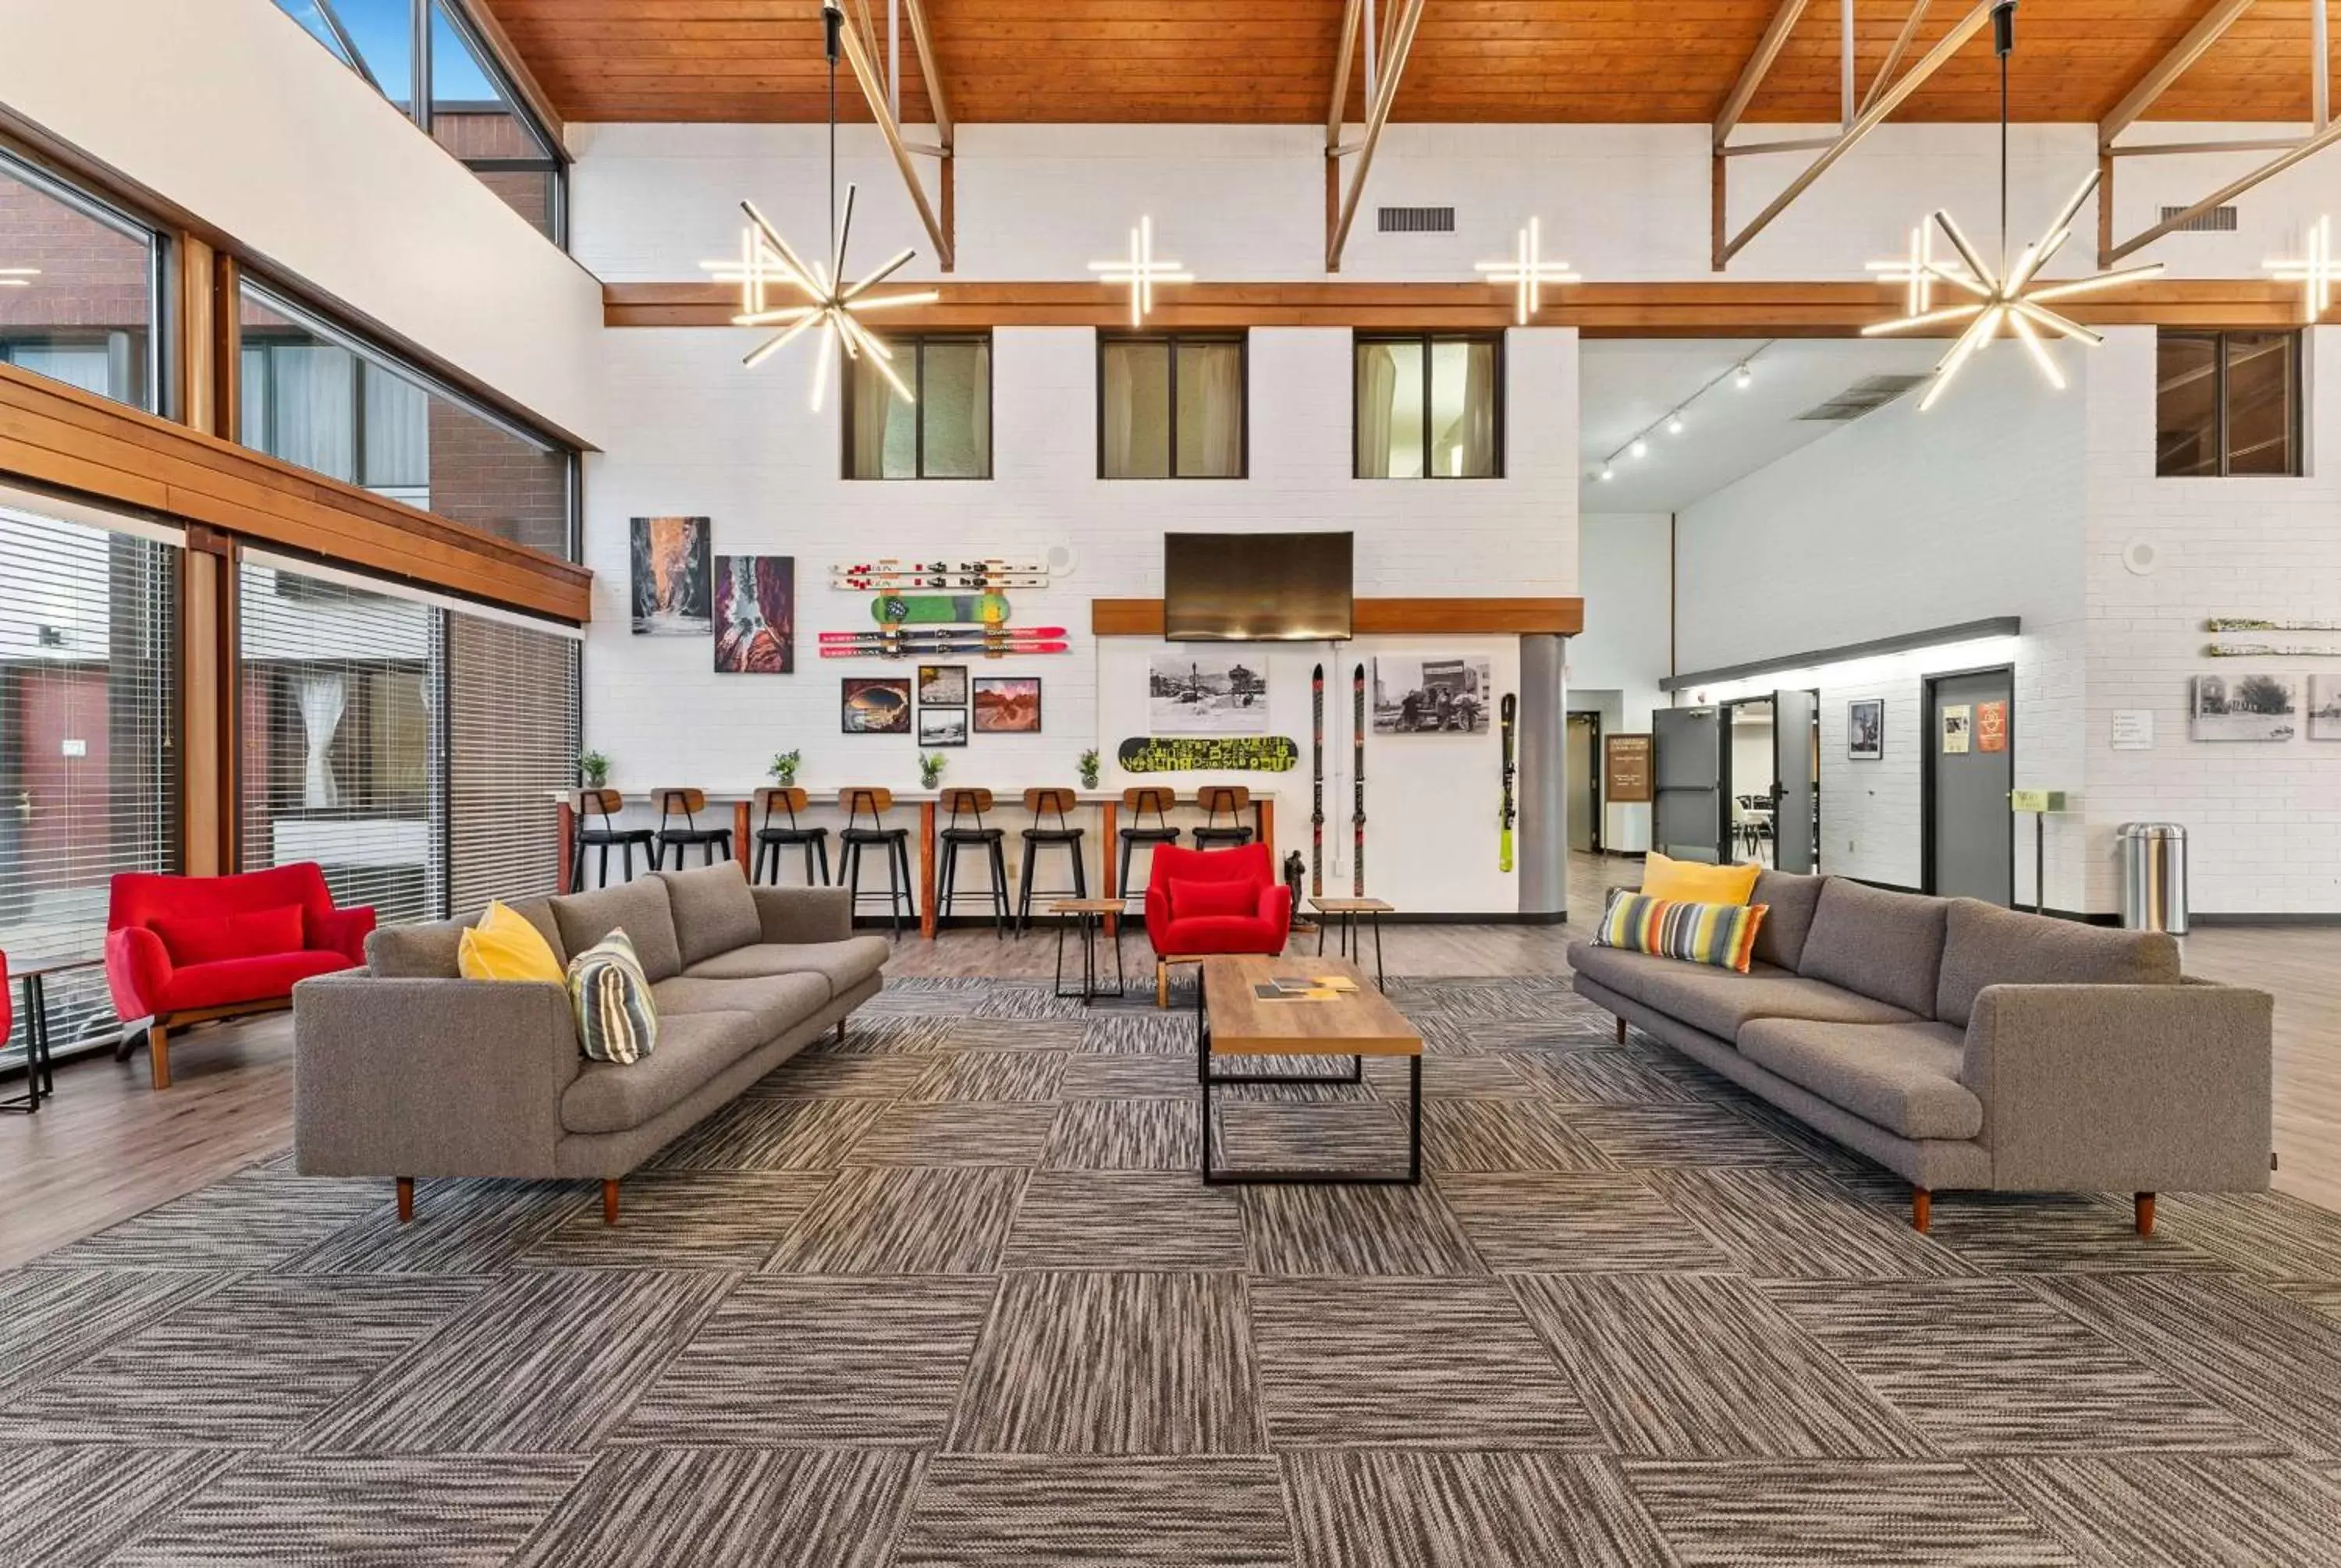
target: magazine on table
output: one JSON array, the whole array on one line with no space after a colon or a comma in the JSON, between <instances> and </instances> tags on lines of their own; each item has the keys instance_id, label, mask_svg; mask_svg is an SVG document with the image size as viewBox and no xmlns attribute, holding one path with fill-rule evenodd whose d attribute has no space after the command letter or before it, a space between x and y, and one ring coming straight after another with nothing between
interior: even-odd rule
<instances>
[{"instance_id":1,"label":"magazine on table","mask_svg":"<svg viewBox=\"0 0 2341 1568\"><path fill-rule=\"evenodd\" d=\"M1255 984L1255 997L1261 1001L1330 1001L1356 992L1359 988L1355 981L1344 976L1328 975L1310 977L1282 977Z\"/></svg>"}]
</instances>

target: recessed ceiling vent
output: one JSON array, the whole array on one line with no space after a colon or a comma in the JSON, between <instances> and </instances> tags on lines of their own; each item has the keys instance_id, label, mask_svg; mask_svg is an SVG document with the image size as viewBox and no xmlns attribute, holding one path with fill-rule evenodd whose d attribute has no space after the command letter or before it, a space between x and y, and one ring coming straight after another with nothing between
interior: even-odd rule
<instances>
[{"instance_id":1,"label":"recessed ceiling vent","mask_svg":"<svg viewBox=\"0 0 2341 1568\"><path fill-rule=\"evenodd\" d=\"M1928 379L1926 375L1904 374L1886 374L1869 376L1852 384L1841 392L1798 416L1800 421L1842 422L1853 421L1883 407Z\"/></svg>"},{"instance_id":2,"label":"recessed ceiling vent","mask_svg":"<svg viewBox=\"0 0 2341 1568\"><path fill-rule=\"evenodd\" d=\"M2232 204L2224 204L2208 209L2176 227L2173 233L2232 233L2237 231L2237 208ZM2167 223L2186 209L2178 206L2165 205L2160 208L2161 221Z\"/></svg>"},{"instance_id":3,"label":"recessed ceiling vent","mask_svg":"<svg viewBox=\"0 0 2341 1568\"><path fill-rule=\"evenodd\" d=\"M1455 228L1455 209L1451 206L1380 206L1377 210L1377 232L1388 233L1453 233Z\"/></svg>"}]
</instances>

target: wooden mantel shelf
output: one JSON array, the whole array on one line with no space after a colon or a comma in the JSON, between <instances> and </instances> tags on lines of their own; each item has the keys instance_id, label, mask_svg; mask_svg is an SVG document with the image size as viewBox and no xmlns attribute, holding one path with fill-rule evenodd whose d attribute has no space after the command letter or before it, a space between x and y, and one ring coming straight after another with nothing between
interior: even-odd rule
<instances>
[{"instance_id":1,"label":"wooden mantel shelf","mask_svg":"<svg viewBox=\"0 0 2341 1568\"><path fill-rule=\"evenodd\" d=\"M1567 598L1360 598L1354 600L1353 629L1356 635L1487 634L1504 635L1548 634L1576 635L1583 630L1583 599ZM1098 636L1161 637L1165 630L1164 605L1161 599L1092 599L1091 633Z\"/></svg>"}]
</instances>

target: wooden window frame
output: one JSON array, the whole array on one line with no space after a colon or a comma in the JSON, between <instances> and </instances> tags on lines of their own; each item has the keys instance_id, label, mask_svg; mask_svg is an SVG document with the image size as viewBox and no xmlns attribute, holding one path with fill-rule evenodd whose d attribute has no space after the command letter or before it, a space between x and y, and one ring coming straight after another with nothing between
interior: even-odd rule
<instances>
[{"instance_id":1,"label":"wooden window frame","mask_svg":"<svg viewBox=\"0 0 2341 1568\"><path fill-rule=\"evenodd\" d=\"M1096 478L1115 482L1160 482L1167 481L1232 481L1250 479L1249 331L1240 329L1233 331L1180 332L1098 331L1094 356ZM1167 472L1162 475L1107 475L1104 462L1106 418L1104 360L1110 345L1161 343L1167 349ZM1233 343L1239 350L1239 462L1234 474L1182 474L1178 471L1178 349L1184 344L1225 346Z\"/></svg>"},{"instance_id":2,"label":"wooden window frame","mask_svg":"<svg viewBox=\"0 0 2341 1568\"><path fill-rule=\"evenodd\" d=\"M841 347L841 382L844 387L841 474L847 482L907 482L911 481L988 482L995 476L996 426L992 417L996 355L991 331L981 330L889 334L886 341L899 357L906 345L911 349L911 374L906 378L912 390L914 471L910 475L859 474L853 471L856 397L853 379L859 372L856 362L844 356ZM984 372L981 390L985 409L986 442L981 473L931 475L925 471L924 435L926 398L924 373L925 352L931 344L982 346Z\"/></svg>"},{"instance_id":3,"label":"wooden window frame","mask_svg":"<svg viewBox=\"0 0 2341 1568\"><path fill-rule=\"evenodd\" d=\"M1350 360L1352 389L1351 432L1352 479L1380 481L1403 479L1400 475L1368 476L1360 471L1357 437L1360 411L1358 350L1370 345L1413 345L1421 348L1424 420L1422 471L1412 478L1465 481L1499 480L1506 478L1508 390L1506 349L1508 334L1503 332L1398 332L1353 330ZM1495 409L1492 470L1486 474L1451 475L1437 473L1431 460L1431 434L1429 416L1431 406L1432 347L1438 343L1489 344L1494 348Z\"/></svg>"},{"instance_id":4,"label":"wooden window frame","mask_svg":"<svg viewBox=\"0 0 2341 1568\"><path fill-rule=\"evenodd\" d=\"M2217 465L2215 471L2196 473L2164 473L2157 449L2155 478L2185 480L2220 479L2265 480L2305 477L2306 473L2305 446L2306 380L2304 368L2306 335L2302 330L2157 328L2157 427L2158 432L2160 394L2159 349L2162 342L2175 338L2212 343ZM2234 472L2229 379L2231 339L2247 332L2252 336L2283 338L2286 342L2288 422L2286 436L2287 467L2276 472Z\"/></svg>"}]
</instances>

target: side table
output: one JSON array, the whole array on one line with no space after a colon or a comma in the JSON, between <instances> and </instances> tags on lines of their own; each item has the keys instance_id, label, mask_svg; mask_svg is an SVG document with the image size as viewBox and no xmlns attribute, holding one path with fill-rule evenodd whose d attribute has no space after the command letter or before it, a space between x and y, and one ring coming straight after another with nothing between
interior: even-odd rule
<instances>
[{"instance_id":1,"label":"side table","mask_svg":"<svg viewBox=\"0 0 2341 1568\"><path fill-rule=\"evenodd\" d=\"M93 957L36 962L17 971L26 1032L26 1067L25 1093L0 1101L0 1113L34 1114L55 1094L52 1043L45 1006L45 978L51 975L99 967L104 960Z\"/></svg>"},{"instance_id":2,"label":"side table","mask_svg":"<svg viewBox=\"0 0 2341 1568\"><path fill-rule=\"evenodd\" d=\"M1355 960L1362 958L1362 944L1355 930L1357 916L1368 916L1376 948L1376 988L1385 990L1381 938L1381 915L1394 911L1395 906L1379 898L1323 896L1313 898L1309 901L1320 915L1329 918L1319 922L1319 955L1324 954L1324 926L1338 919L1341 926L1340 956Z\"/></svg>"},{"instance_id":3,"label":"side table","mask_svg":"<svg viewBox=\"0 0 2341 1568\"><path fill-rule=\"evenodd\" d=\"M1101 997L1118 997L1126 994L1127 985L1121 938L1118 929L1113 938L1118 985L1113 990L1101 989L1097 984L1099 968L1096 944L1101 928L1107 918L1121 914L1126 907L1121 898L1078 898L1055 901L1047 906L1048 912L1059 917L1055 977L1052 988L1056 997L1066 999L1080 998L1087 1007ZM1079 991L1063 988L1064 941L1067 925L1077 921L1081 934L1082 955L1082 983Z\"/></svg>"}]
</instances>

